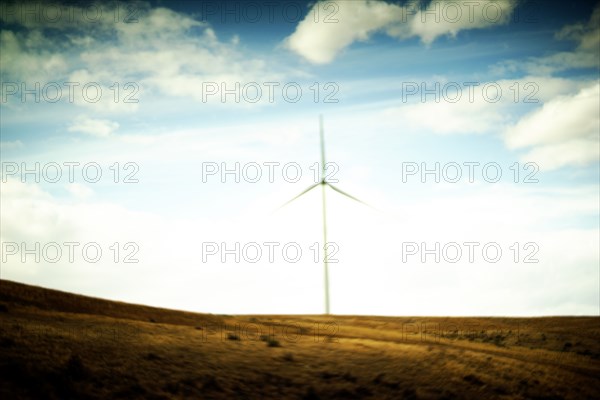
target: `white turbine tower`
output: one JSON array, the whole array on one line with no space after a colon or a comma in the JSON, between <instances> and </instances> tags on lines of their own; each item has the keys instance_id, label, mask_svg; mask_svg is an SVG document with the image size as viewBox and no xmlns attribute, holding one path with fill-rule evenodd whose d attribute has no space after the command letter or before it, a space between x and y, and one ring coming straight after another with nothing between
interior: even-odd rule
<instances>
[{"instance_id":1,"label":"white turbine tower","mask_svg":"<svg viewBox=\"0 0 600 400\"><path fill-rule=\"evenodd\" d=\"M353 200L371 207L369 205L334 186L326 180L326 172L325 149L324 141L323 118L321 114L319 118L320 132L321 162L321 169L320 180L317 184L312 185L290 200L280 207L285 206L307 193L313 189L320 185L322 189L322 210L323 232L323 237L324 241L323 245L324 253L324 279L325 301L325 313L327 316L330 312L329 279L328 263L327 244L327 225L326 202L326 188L327 186L339 193Z\"/></svg>"}]
</instances>

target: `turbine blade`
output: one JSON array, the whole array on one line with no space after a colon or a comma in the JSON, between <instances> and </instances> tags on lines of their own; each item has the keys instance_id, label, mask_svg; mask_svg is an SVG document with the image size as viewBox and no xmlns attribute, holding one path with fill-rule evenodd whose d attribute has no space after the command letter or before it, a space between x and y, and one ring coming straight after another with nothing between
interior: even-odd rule
<instances>
[{"instance_id":1,"label":"turbine blade","mask_svg":"<svg viewBox=\"0 0 600 400\"><path fill-rule=\"evenodd\" d=\"M321 184L322 183L318 183L313 185L312 185L296 196L278 208L279 209L280 209L286 206L292 202L310 191Z\"/></svg>"},{"instance_id":2,"label":"turbine blade","mask_svg":"<svg viewBox=\"0 0 600 400\"><path fill-rule=\"evenodd\" d=\"M329 183L325 183L334 190L343 195L362 204L367 206L373 209L375 209L375 208L359 199L343 191Z\"/></svg>"}]
</instances>

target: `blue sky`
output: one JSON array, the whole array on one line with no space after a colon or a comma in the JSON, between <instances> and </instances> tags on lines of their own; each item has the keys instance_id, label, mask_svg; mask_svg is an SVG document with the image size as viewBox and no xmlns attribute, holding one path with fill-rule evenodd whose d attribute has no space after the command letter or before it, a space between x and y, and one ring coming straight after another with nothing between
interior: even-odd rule
<instances>
[{"instance_id":1,"label":"blue sky","mask_svg":"<svg viewBox=\"0 0 600 400\"><path fill-rule=\"evenodd\" d=\"M131 9L134 20L125 20L127 5L62 6L60 15L51 3L2 4L0 20L2 195L2 278L115 299L207 312L236 313L322 313L322 263L313 261L311 245L322 240L320 191L312 191L280 211L278 207L316 181L311 167L319 160L318 115L324 115L327 160L336 165L337 186L376 207L373 211L328 189L329 241L339 246L339 262L331 266L332 312L341 314L514 315L598 314L600 310L599 203L599 123L600 6L597 2L485 1L400 2L355 0L351 1L286 2L287 7L303 14L286 20L279 5L269 20L269 2L258 2L262 17L254 22L247 2L226 2L233 13L222 15L222 2L139 2ZM283 259L253 263L212 256L203 262L207 243L246 244L268 241L298 244L305 254L296 264ZM431 247L472 241L500 246L504 254L498 262L421 258L419 253L402 262L409 242ZM104 255L99 262L23 258L23 247L68 242L99 243ZM241 169L260 165L263 176L257 183L218 174L202 177L208 166L234 168L237 162ZM135 244L138 263L124 263L122 250L114 262L114 242ZM103 174L96 183L82 175L81 165L97 164ZM302 169L298 182L283 174L281 166L292 163ZM84 84L103 90L96 103L82 96ZM481 170L489 164L503 176L494 184ZM421 178L420 169L440 167L439 183L431 174ZM55 163L61 166L61 180L45 179ZM272 182L267 179L265 163L279 163ZM34 89L40 85L40 102L20 88ZM23 167L33 169L39 162L40 176L23 174ZM463 177L454 182L447 176L458 166ZM537 263L522 262L535 246ZM64 163L77 163L73 182ZM416 166L420 172L406 176L406 169ZM222 98L222 85L234 91ZM75 87L71 101L66 81ZM470 182L467 164L476 169ZM423 88L435 91L422 97Z\"/></svg>"}]
</instances>

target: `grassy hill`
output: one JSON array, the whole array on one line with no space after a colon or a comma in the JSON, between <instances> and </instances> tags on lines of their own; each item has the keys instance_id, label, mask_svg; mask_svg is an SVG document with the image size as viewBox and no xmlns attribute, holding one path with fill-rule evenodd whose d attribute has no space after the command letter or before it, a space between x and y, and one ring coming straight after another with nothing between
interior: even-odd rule
<instances>
[{"instance_id":1,"label":"grassy hill","mask_svg":"<svg viewBox=\"0 0 600 400\"><path fill-rule=\"evenodd\" d=\"M117 398L164 399L173 398L228 399L232 398L319 399L600 399L600 317L476 318L274 315L232 316L201 314L115 302L0 280L0 399L38 398L62 399L79 398Z\"/></svg>"}]
</instances>

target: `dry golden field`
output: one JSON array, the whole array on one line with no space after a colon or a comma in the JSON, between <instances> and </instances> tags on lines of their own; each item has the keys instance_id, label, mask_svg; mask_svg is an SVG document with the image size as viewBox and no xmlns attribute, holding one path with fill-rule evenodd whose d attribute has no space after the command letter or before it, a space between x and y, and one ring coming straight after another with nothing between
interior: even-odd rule
<instances>
[{"instance_id":1,"label":"dry golden field","mask_svg":"<svg viewBox=\"0 0 600 400\"><path fill-rule=\"evenodd\" d=\"M233 316L190 313L102 300L1 280L0 288L0 399L38 398L51 399L97 398L188 399L546 399L600 399L600 317L474 318L278 315Z\"/></svg>"}]
</instances>

